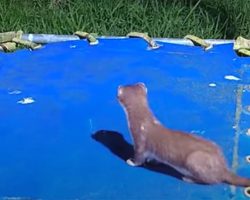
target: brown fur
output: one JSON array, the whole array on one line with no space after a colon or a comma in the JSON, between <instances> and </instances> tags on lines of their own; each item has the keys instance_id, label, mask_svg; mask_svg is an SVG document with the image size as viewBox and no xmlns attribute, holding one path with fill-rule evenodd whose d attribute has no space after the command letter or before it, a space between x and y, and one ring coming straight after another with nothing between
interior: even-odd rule
<instances>
[{"instance_id":1,"label":"brown fur","mask_svg":"<svg viewBox=\"0 0 250 200\"><path fill-rule=\"evenodd\" d=\"M147 89L143 83L138 83L133 85L119 86L118 91L118 100L123 107L127 115L127 118L131 134L134 141L134 146L135 154L133 159L128 160L128 164L135 166L142 165L147 159L153 159L169 165L181 172L185 176L185 180L190 180L196 182L208 184L213 184L223 182L234 185L241 186L250 186L250 179L242 178L234 174L228 170L225 160L219 147L213 143L200 137L178 131L171 130L161 125L150 110L147 99Z\"/></svg>"}]
</instances>

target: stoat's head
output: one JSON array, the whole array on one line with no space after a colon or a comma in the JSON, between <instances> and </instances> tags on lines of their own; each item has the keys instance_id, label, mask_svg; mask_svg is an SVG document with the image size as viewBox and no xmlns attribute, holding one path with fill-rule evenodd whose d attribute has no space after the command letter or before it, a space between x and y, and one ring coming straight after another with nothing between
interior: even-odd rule
<instances>
[{"instance_id":1,"label":"stoat's head","mask_svg":"<svg viewBox=\"0 0 250 200\"><path fill-rule=\"evenodd\" d=\"M127 106L131 104L136 104L134 105L142 104L146 102L147 90L147 89L144 83L140 82L132 85L125 85L121 86L121 84L118 88L118 99L120 103L126 107Z\"/></svg>"}]
</instances>

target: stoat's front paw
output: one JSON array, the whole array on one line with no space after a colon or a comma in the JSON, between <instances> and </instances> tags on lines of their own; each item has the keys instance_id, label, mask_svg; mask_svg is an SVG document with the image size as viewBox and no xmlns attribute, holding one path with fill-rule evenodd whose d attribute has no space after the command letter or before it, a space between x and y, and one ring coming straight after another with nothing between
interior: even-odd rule
<instances>
[{"instance_id":1,"label":"stoat's front paw","mask_svg":"<svg viewBox=\"0 0 250 200\"><path fill-rule=\"evenodd\" d=\"M138 164L137 164L133 161L134 160L130 158L130 159L127 160L126 163L131 166L134 167L138 166Z\"/></svg>"}]
</instances>

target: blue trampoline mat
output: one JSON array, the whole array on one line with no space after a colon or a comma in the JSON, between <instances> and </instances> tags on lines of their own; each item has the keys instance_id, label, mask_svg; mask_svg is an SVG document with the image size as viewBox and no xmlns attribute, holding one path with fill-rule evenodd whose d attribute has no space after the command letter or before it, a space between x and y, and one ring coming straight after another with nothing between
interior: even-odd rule
<instances>
[{"instance_id":1,"label":"blue trampoline mat","mask_svg":"<svg viewBox=\"0 0 250 200\"><path fill-rule=\"evenodd\" d=\"M0 105L0 197L6 200L11 197L51 200L113 200L160 200L171 199L175 200L232 199L245 199L242 188L231 189L227 184L201 185L182 182L175 171L165 165L151 165L133 168L127 165L125 160L133 155L133 148L124 112L116 99L118 85L143 82L147 85L149 102L154 113L164 125L170 128L190 132L212 140L221 146L231 169L232 164L239 175L250 177L250 166L244 158L250 154L250 139L246 133L249 127L250 81L250 58L238 57L233 50L233 44L214 45L208 52L199 47L158 42L162 46L158 49L150 50L142 39L100 39L98 45L91 46L85 41L74 41L49 44L36 51L20 50L13 53L0 53Z\"/></svg>"}]
</instances>

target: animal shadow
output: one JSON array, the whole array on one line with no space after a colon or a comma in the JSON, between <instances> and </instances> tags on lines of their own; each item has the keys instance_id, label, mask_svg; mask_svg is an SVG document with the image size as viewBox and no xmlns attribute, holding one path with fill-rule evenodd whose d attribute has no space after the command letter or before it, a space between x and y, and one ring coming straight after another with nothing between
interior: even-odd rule
<instances>
[{"instance_id":1,"label":"animal shadow","mask_svg":"<svg viewBox=\"0 0 250 200\"><path fill-rule=\"evenodd\" d=\"M133 157L134 153L133 146L125 140L123 136L119 133L114 131L104 130L100 130L93 134L92 137L94 140L102 144L110 150L113 154L117 156L124 161L125 161L130 158ZM143 166L139 166L146 169L152 171L174 177L178 179L182 179L183 175L181 174L173 168L164 164L152 162L146 162Z\"/></svg>"}]
</instances>

